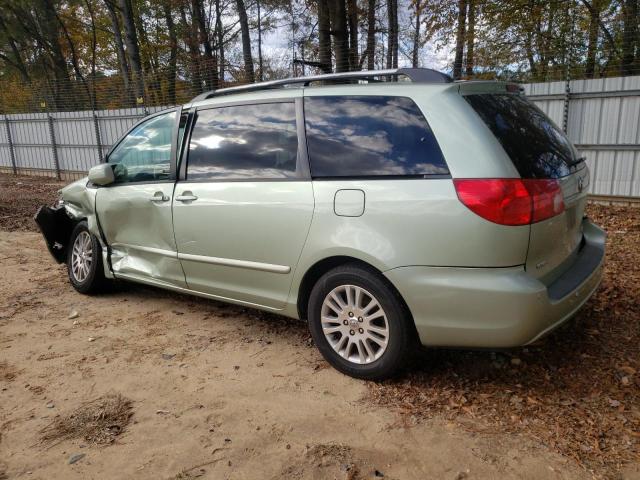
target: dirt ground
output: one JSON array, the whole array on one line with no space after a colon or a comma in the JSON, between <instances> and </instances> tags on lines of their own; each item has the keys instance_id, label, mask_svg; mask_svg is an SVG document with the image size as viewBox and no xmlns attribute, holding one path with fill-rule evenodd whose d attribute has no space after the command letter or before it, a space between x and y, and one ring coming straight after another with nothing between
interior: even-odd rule
<instances>
[{"instance_id":1,"label":"dirt ground","mask_svg":"<svg viewBox=\"0 0 640 480\"><path fill-rule=\"evenodd\" d=\"M233 479L239 478L348 479L373 478L408 479L516 478L521 479L640 478L640 210L590 206L590 214L609 231L609 248L605 280L597 295L569 325L533 347L502 352L431 351L417 357L396 379L378 384L354 380L332 370L315 350L304 323L248 309L130 284L119 285L113 292L95 297L80 296L67 282L65 268L54 263L31 220L36 204L51 202L59 185L49 179L0 177L0 478L66 478Z\"/></svg>"}]
</instances>

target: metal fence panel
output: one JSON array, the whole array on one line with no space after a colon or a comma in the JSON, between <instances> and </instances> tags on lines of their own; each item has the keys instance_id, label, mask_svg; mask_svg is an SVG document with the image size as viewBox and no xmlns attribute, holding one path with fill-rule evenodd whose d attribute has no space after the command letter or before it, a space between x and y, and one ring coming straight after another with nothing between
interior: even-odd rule
<instances>
[{"instance_id":1,"label":"metal fence panel","mask_svg":"<svg viewBox=\"0 0 640 480\"><path fill-rule=\"evenodd\" d=\"M9 115L12 142L16 166L18 170L26 173L45 174L50 174L50 172L55 172L55 167L53 147L51 140L48 117L47 114L40 113L32 114Z\"/></svg>"},{"instance_id":2,"label":"metal fence panel","mask_svg":"<svg viewBox=\"0 0 640 480\"><path fill-rule=\"evenodd\" d=\"M569 85L567 135L586 159L592 173L591 193L610 196L640 196L640 76L609 78L571 81ZM567 97L565 93L566 85L563 81L524 85L525 93L559 125L563 125L563 112Z\"/></svg>"},{"instance_id":3,"label":"metal fence panel","mask_svg":"<svg viewBox=\"0 0 640 480\"><path fill-rule=\"evenodd\" d=\"M132 108L115 110L20 114L2 116L0 128L0 170L5 171L13 169L12 151L18 173L69 176L80 176L93 166L100 162L111 147L130 127L149 114L161 110L166 107ZM7 134L7 124L11 133L11 139Z\"/></svg>"},{"instance_id":4,"label":"metal fence panel","mask_svg":"<svg viewBox=\"0 0 640 480\"><path fill-rule=\"evenodd\" d=\"M95 133L94 133L92 112L82 111L84 112L64 112L53 114L54 122L54 133L57 144L59 161L61 170L68 171L86 171L96 163L97 154Z\"/></svg>"},{"instance_id":5,"label":"metal fence panel","mask_svg":"<svg viewBox=\"0 0 640 480\"><path fill-rule=\"evenodd\" d=\"M120 136L146 115L144 109L120 109L105 111L101 111L97 112L103 144L107 149L120 138Z\"/></svg>"},{"instance_id":6,"label":"metal fence panel","mask_svg":"<svg viewBox=\"0 0 640 480\"><path fill-rule=\"evenodd\" d=\"M568 96L565 81L524 84L525 93L560 126L564 125L565 108L567 108L566 132L585 157L592 173L591 193L605 195L628 196L640 196L640 76L570 81ZM168 107L143 107L111 110L7 115L11 138L7 134L6 124L0 125L0 170L12 169L14 157L17 171L55 175L57 165L62 175L72 172L78 176L101 161L114 143L132 126L147 115Z\"/></svg>"}]
</instances>

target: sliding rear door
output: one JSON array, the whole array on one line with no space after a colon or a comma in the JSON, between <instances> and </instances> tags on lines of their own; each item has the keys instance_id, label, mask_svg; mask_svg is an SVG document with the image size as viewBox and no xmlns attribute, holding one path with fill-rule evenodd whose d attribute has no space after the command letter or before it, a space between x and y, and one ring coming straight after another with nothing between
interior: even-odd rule
<instances>
[{"instance_id":1,"label":"sliding rear door","mask_svg":"<svg viewBox=\"0 0 640 480\"><path fill-rule=\"evenodd\" d=\"M177 183L173 203L174 227L179 257L190 289L243 303L261 305L276 309L283 307L287 298L293 274L308 232L314 207L313 193L301 139L300 120L303 106L292 97L266 103L232 104L197 110L190 137L181 180Z\"/></svg>"}]
</instances>

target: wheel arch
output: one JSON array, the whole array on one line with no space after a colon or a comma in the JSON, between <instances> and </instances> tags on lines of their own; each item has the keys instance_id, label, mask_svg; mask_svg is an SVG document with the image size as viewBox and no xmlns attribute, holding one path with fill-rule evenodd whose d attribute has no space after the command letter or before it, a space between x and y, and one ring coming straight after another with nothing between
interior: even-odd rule
<instances>
[{"instance_id":1,"label":"wheel arch","mask_svg":"<svg viewBox=\"0 0 640 480\"><path fill-rule=\"evenodd\" d=\"M79 218L69 215L66 207L48 207L44 206L39 209L34 218L44 237L48 248L52 256L58 263L62 263L66 261L69 241L73 231L78 223L86 219L86 217Z\"/></svg>"},{"instance_id":2,"label":"wheel arch","mask_svg":"<svg viewBox=\"0 0 640 480\"><path fill-rule=\"evenodd\" d=\"M308 268L303 276L298 288L297 297L297 311L300 319L307 319L308 302L312 290L317 281L327 272L339 266L350 264L359 266L376 274L396 295L400 301L411 324L415 330L415 324L411 313L406 302L399 291L393 283L384 275L382 271L364 260L346 255L336 255L321 259Z\"/></svg>"}]
</instances>

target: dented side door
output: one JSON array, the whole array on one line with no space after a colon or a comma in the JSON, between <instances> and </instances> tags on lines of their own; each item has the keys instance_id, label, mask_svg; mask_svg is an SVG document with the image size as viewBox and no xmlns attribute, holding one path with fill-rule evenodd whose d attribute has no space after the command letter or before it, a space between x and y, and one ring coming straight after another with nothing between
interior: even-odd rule
<instances>
[{"instance_id":1,"label":"dented side door","mask_svg":"<svg viewBox=\"0 0 640 480\"><path fill-rule=\"evenodd\" d=\"M111 267L115 277L185 288L186 284L183 271L177 256L173 227L171 206L175 181L177 138L180 125L180 108L159 115L173 115L173 126L168 133L165 126L163 131L149 133L146 138L140 130L150 129L157 115L147 119L134 128L121 140L120 144L130 143L141 152L142 162L136 163L135 156L119 154L118 145L109 153L108 162L114 163L116 172L124 166L126 173L125 179L108 186L99 188L96 197L96 211L104 236L109 247ZM162 149L170 148L168 168L162 162L155 164L148 160L148 150L154 148L163 156ZM157 140L160 135L167 136L168 146ZM137 135L143 140L128 138ZM155 123L168 121L161 118Z\"/></svg>"}]
</instances>

